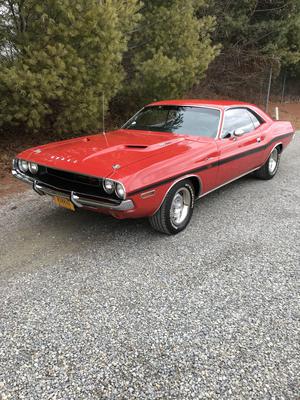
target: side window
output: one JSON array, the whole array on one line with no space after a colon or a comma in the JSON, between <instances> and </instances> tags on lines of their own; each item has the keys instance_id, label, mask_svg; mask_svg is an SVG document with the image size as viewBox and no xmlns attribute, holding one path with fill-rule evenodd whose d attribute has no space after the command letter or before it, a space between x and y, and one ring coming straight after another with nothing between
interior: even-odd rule
<instances>
[{"instance_id":1,"label":"side window","mask_svg":"<svg viewBox=\"0 0 300 400\"><path fill-rule=\"evenodd\" d=\"M254 113L249 110L248 111L248 112L252 121L254 125L255 129L261 125L261 123L257 117L256 117Z\"/></svg>"},{"instance_id":2,"label":"side window","mask_svg":"<svg viewBox=\"0 0 300 400\"><path fill-rule=\"evenodd\" d=\"M237 129L242 129L246 133L250 132L255 129L254 124L247 109L243 108L236 108L234 109L230 109L226 111L225 112L223 128L221 137L225 137L228 133L232 133Z\"/></svg>"}]
</instances>

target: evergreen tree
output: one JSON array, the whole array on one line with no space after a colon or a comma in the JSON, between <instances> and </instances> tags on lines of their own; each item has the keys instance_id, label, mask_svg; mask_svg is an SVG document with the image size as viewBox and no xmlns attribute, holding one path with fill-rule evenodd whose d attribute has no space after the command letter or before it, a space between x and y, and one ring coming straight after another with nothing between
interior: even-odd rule
<instances>
[{"instance_id":1,"label":"evergreen tree","mask_svg":"<svg viewBox=\"0 0 300 400\"><path fill-rule=\"evenodd\" d=\"M198 19L196 13L204 4L204 0L145 0L140 23L131 43L131 48L127 56L128 85L126 93L130 98L141 105L152 100L182 97L196 83L203 78L207 68L218 52L218 47L211 45L210 33L214 30L214 18L209 16Z\"/></svg>"},{"instance_id":2,"label":"evergreen tree","mask_svg":"<svg viewBox=\"0 0 300 400\"><path fill-rule=\"evenodd\" d=\"M10 128L29 130L47 129L68 130L85 130L100 127L102 118L102 93L105 94L106 104L120 89L124 74L122 66L122 56L127 47L128 39L138 20L138 11L140 6L138 0L49 0L45 1L31 0L0 0L0 123L2 130Z\"/></svg>"},{"instance_id":3,"label":"evergreen tree","mask_svg":"<svg viewBox=\"0 0 300 400\"><path fill-rule=\"evenodd\" d=\"M249 97L253 91L253 97L257 97L257 93L267 80L272 65L273 71L273 76L280 72L281 67L299 63L300 59L300 0L242 0L238 1L230 0L209 0L207 8L200 10L199 17L211 15L216 17L216 28L212 35L213 42L222 44L222 49L220 55L210 67L208 84L214 92L236 97L236 93L241 93L240 88L244 86L244 95Z\"/></svg>"}]
</instances>

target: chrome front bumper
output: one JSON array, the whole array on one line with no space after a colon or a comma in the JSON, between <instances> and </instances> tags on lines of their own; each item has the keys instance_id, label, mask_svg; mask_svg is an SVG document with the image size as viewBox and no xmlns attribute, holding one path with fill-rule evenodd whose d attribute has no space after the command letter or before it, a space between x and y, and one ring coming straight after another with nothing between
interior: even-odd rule
<instances>
[{"instance_id":1,"label":"chrome front bumper","mask_svg":"<svg viewBox=\"0 0 300 400\"><path fill-rule=\"evenodd\" d=\"M115 211L128 211L134 209L134 203L130 199L121 201L114 204L108 202L104 199L91 196L89 197L83 194L71 191L64 191L55 187L44 183L27 176L19 171L12 169L12 175L17 178L26 183L31 184L34 190L40 195L44 195L57 196L69 199L76 207L87 207L96 209L100 208L104 208Z\"/></svg>"}]
</instances>

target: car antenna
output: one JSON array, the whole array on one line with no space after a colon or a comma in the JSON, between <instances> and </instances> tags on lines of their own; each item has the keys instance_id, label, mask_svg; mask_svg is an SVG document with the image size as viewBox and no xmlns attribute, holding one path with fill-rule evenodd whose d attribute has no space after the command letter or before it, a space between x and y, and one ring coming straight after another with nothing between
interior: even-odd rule
<instances>
[{"instance_id":1,"label":"car antenna","mask_svg":"<svg viewBox=\"0 0 300 400\"><path fill-rule=\"evenodd\" d=\"M102 132L105 138L106 144L108 148L108 143L105 131L105 95L103 91L102 98Z\"/></svg>"}]
</instances>

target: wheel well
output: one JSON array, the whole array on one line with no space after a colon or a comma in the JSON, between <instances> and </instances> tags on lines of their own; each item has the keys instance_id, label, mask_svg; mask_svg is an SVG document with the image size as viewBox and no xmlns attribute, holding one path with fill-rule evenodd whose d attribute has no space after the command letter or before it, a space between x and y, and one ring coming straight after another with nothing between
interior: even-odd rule
<instances>
[{"instance_id":1,"label":"wheel well","mask_svg":"<svg viewBox=\"0 0 300 400\"><path fill-rule=\"evenodd\" d=\"M279 155L281 153L283 149L283 145L282 144L278 144L276 147L279 151Z\"/></svg>"},{"instance_id":2,"label":"wheel well","mask_svg":"<svg viewBox=\"0 0 300 400\"><path fill-rule=\"evenodd\" d=\"M199 179L195 176L194 176L187 178L192 182L195 192L195 196L196 198L200 196L201 190L201 185Z\"/></svg>"}]
</instances>

